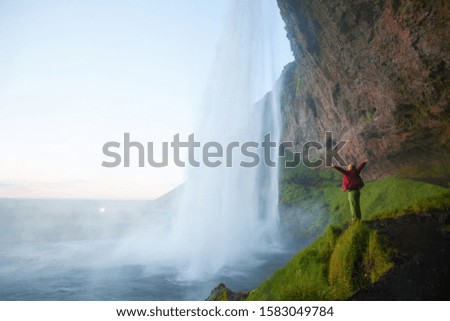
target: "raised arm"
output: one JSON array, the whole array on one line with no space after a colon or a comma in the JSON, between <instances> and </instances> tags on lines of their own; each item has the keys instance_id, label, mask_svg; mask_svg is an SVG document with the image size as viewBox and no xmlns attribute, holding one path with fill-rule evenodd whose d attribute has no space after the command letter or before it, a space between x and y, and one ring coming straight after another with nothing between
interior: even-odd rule
<instances>
[{"instance_id":1,"label":"raised arm","mask_svg":"<svg viewBox=\"0 0 450 321\"><path fill-rule=\"evenodd\" d=\"M341 173L345 175L349 173L348 172L342 168L334 165L333 168L340 172Z\"/></svg>"},{"instance_id":2,"label":"raised arm","mask_svg":"<svg viewBox=\"0 0 450 321\"><path fill-rule=\"evenodd\" d=\"M358 169L356 169L358 173L364 168L368 161L369 160L366 160L360 164L357 168Z\"/></svg>"}]
</instances>

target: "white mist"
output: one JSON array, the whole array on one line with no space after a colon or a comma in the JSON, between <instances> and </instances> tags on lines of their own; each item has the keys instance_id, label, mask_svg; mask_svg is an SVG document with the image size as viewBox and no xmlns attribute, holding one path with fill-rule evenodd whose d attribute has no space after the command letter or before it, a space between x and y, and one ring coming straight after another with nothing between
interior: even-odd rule
<instances>
[{"instance_id":1,"label":"white mist","mask_svg":"<svg viewBox=\"0 0 450 321\"><path fill-rule=\"evenodd\" d=\"M252 168L239 167L240 160L248 161L236 147L233 151L233 167L225 167L225 160L219 168L208 168L203 165L199 168L189 168L176 215L165 247L169 255L178 261L182 278L197 279L211 275L231 265L247 262L259 254L273 251L278 246L278 168L265 166L262 154L260 166ZM236 0L230 10L205 93L194 137L203 144L209 141L219 141L224 148L232 142L238 142L240 147L244 142L253 141L261 143L265 134L270 133L272 141L280 142L280 111L275 83L281 71L276 69L277 50L273 32L282 25L278 9L274 1ZM276 160L274 149L271 156L272 160ZM261 100L268 91L273 92ZM197 154L197 160L202 158Z\"/></svg>"},{"instance_id":2,"label":"white mist","mask_svg":"<svg viewBox=\"0 0 450 321\"><path fill-rule=\"evenodd\" d=\"M289 258L278 253L278 169L261 164L254 168L239 167L240 160L249 161L235 149L233 155L233 165L230 169L223 165L217 168L189 168L183 193L173 213L170 206L171 197L154 202L91 200L42 200L0 199L0 299L7 300L163 300L204 299L217 282L226 282L233 289L252 289ZM262 142L265 134L270 133L272 141L280 141L280 118L276 80L290 56L282 62L278 54L279 42L284 41L283 50L287 47L287 38L279 39L283 25L275 1L235 0L229 14L200 111L194 137L201 142L218 141L224 146L232 142Z\"/></svg>"}]
</instances>

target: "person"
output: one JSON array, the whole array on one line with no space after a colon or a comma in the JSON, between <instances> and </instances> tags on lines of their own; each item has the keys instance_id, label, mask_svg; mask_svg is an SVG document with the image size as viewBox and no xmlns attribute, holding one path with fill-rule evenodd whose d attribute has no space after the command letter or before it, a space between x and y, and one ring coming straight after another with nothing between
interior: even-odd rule
<instances>
[{"instance_id":1,"label":"person","mask_svg":"<svg viewBox=\"0 0 450 321\"><path fill-rule=\"evenodd\" d=\"M361 220L360 197L360 190L364 185L364 184L360 176L360 173L365 166L369 160L366 160L356 167L352 164L348 165L347 170L340 167L334 166L332 167L344 175L343 179L342 186L343 191L348 193L348 199L352 216L353 221Z\"/></svg>"}]
</instances>

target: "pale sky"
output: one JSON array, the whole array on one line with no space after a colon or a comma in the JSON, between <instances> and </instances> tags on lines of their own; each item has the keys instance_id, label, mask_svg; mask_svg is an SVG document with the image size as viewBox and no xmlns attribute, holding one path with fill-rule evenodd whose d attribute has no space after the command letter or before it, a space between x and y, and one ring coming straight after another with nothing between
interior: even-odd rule
<instances>
[{"instance_id":1,"label":"pale sky","mask_svg":"<svg viewBox=\"0 0 450 321\"><path fill-rule=\"evenodd\" d=\"M200 103L229 5L227 0L14 0L0 0L0 7L0 193L0 197L57 198L98 198L149 199L158 197L183 182L183 169L173 166L158 169L150 167L105 168L100 165L105 158L101 147L108 141L123 141L123 132L131 132L131 139L144 142L170 141L177 132L185 137L194 131L195 111ZM282 52L292 61L289 46L286 39ZM280 17L279 37L286 37Z\"/></svg>"}]
</instances>

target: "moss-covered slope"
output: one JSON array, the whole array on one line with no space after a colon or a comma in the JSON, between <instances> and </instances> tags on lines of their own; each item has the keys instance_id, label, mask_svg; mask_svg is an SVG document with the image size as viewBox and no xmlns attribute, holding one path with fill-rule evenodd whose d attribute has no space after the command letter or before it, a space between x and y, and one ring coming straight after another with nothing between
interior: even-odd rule
<instances>
[{"instance_id":1,"label":"moss-covered slope","mask_svg":"<svg viewBox=\"0 0 450 321\"><path fill-rule=\"evenodd\" d=\"M280 189L280 211L282 227L285 234L294 237L308 238L320 235L328 224L342 224L350 221L351 217L346 195L340 187L342 175L331 169L324 169L312 170L300 165L298 168L289 168L284 170L281 176ZM450 207L450 188L414 179L398 176L391 176L382 179L366 182L365 186L361 191L361 205L363 220L397 216L408 213L417 213L431 211L441 211Z\"/></svg>"},{"instance_id":2,"label":"moss-covered slope","mask_svg":"<svg viewBox=\"0 0 450 321\"><path fill-rule=\"evenodd\" d=\"M389 218L415 215L419 216L425 212L445 212L450 208L450 188L412 179L394 176L367 182L361 193L361 201L363 221L347 226L351 219L347 198L340 188L340 175L331 170L313 170L300 168L287 169L282 173L280 200L282 208L282 225L290 235L307 237L319 232L322 226L328 226L325 232L310 245L301 251L285 266L276 272L258 288L250 293L249 300L342 300L350 298L355 293L376 283L382 275L399 264L398 257L403 256L397 251L402 244L411 240L402 240L402 236L398 235L398 243L392 242L387 232L381 239L376 228ZM433 230L429 234L440 240L440 229ZM408 235L408 224L404 227L405 239ZM390 231L394 236L396 231Z\"/></svg>"},{"instance_id":3,"label":"moss-covered slope","mask_svg":"<svg viewBox=\"0 0 450 321\"><path fill-rule=\"evenodd\" d=\"M330 227L325 234L308 247L299 253L284 267L278 271L258 288L250 293L249 300L339 300L346 299L357 290L378 280L381 275L392 267L389 258L389 253L374 230L370 230L364 223L355 223L342 233Z\"/></svg>"}]
</instances>

